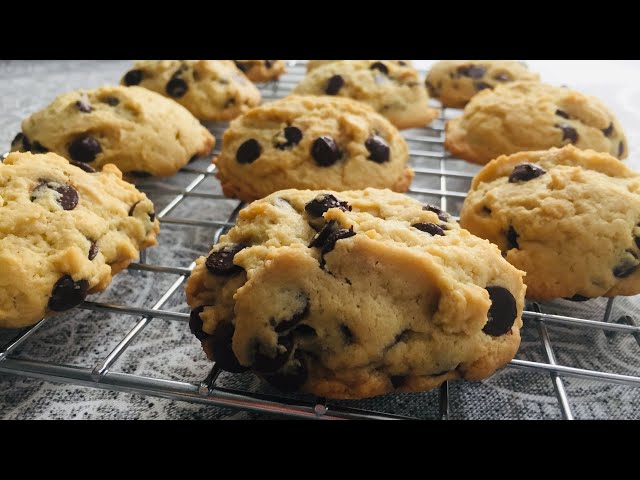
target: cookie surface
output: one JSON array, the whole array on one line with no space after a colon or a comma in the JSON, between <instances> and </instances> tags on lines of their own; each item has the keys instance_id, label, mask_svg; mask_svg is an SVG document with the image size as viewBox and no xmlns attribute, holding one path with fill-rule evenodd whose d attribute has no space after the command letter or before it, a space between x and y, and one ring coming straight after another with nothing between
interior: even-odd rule
<instances>
[{"instance_id":1,"label":"cookie surface","mask_svg":"<svg viewBox=\"0 0 640 480\"><path fill-rule=\"evenodd\" d=\"M444 212L388 190L370 189L344 192L284 190L253 203L239 213L237 224L214 246L208 257L199 258L186 286L187 300L192 310L190 326L210 359L214 359L222 369L234 372L252 369L280 390L300 390L331 398L363 398L389 393L427 390L454 378L481 380L509 362L518 349L525 289L520 272L503 259L497 247L463 230Z\"/></svg>"},{"instance_id":2,"label":"cookie surface","mask_svg":"<svg viewBox=\"0 0 640 480\"><path fill-rule=\"evenodd\" d=\"M286 63L282 60L234 60L235 65L239 69L253 82L264 82L274 80L278 78L283 74L286 73Z\"/></svg>"},{"instance_id":3,"label":"cookie surface","mask_svg":"<svg viewBox=\"0 0 640 480\"><path fill-rule=\"evenodd\" d=\"M311 71L319 67L327 64L336 62L341 60L309 60L306 65L307 72ZM413 64L411 60L385 60L385 62L393 62L401 66L408 66L412 68Z\"/></svg>"},{"instance_id":4,"label":"cookie surface","mask_svg":"<svg viewBox=\"0 0 640 480\"><path fill-rule=\"evenodd\" d=\"M218 170L217 174L226 195L250 201L263 197L275 191L288 188L313 189L324 187L336 190L358 189L367 187L390 188L397 191L407 191L414 172L407 166L408 152L406 143L397 130L390 122L367 106L349 99L330 97L306 97L290 96L259 106L233 121L224 135L222 152L215 160Z\"/></svg>"},{"instance_id":5,"label":"cookie surface","mask_svg":"<svg viewBox=\"0 0 640 480\"><path fill-rule=\"evenodd\" d=\"M292 93L302 95L331 95L351 98L367 104L390 120L398 128L422 127L428 124L438 115L438 111L428 107L428 96L427 91L416 70L408 65L399 65L395 61L363 60L341 60L322 65L310 71L306 75L294 89Z\"/></svg>"},{"instance_id":6,"label":"cookie surface","mask_svg":"<svg viewBox=\"0 0 640 480\"><path fill-rule=\"evenodd\" d=\"M461 213L461 225L473 233L498 245L510 263L526 272L527 296L536 299L630 295L640 294L640 249L640 176L610 155L568 146L540 152L524 152L509 156L502 156L486 165L474 179Z\"/></svg>"},{"instance_id":7,"label":"cookie surface","mask_svg":"<svg viewBox=\"0 0 640 480\"><path fill-rule=\"evenodd\" d=\"M122 77L121 84L129 86L138 85L170 98L182 105L197 118L204 121L229 121L260 103L261 96L257 89L236 66L233 61L227 60L147 60L138 62Z\"/></svg>"},{"instance_id":8,"label":"cookie surface","mask_svg":"<svg viewBox=\"0 0 640 480\"><path fill-rule=\"evenodd\" d=\"M103 290L109 285L112 276L124 268L139 255L141 249L155 244L159 226L155 216L152 202L132 185L122 180L122 173L114 165L106 165L102 172L90 173L83 170L87 165L74 166L65 159L53 153L37 154L15 152L8 155L0 165L0 284L0 327L16 328L36 323L48 313L69 309L81 303L87 294Z\"/></svg>"},{"instance_id":9,"label":"cookie surface","mask_svg":"<svg viewBox=\"0 0 640 480\"><path fill-rule=\"evenodd\" d=\"M465 106L472 97L484 89L492 89L499 85L515 81L539 81L539 75L528 70L527 66L520 62L512 60L442 60L437 62L431 67L425 82L430 96L437 99L446 107L460 108Z\"/></svg>"},{"instance_id":10,"label":"cookie surface","mask_svg":"<svg viewBox=\"0 0 640 480\"><path fill-rule=\"evenodd\" d=\"M132 176L173 175L194 156L208 154L215 143L214 137L183 107L151 91L138 87L113 86L99 88L95 90L80 90L58 96L49 106L33 114L22 122L22 132L12 141L12 150L39 153L52 151L72 161L81 162L99 170L106 164L113 163L122 171Z\"/></svg>"},{"instance_id":11,"label":"cookie surface","mask_svg":"<svg viewBox=\"0 0 640 480\"><path fill-rule=\"evenodd\" d=\"M445 147L456 156L475 163L484 164L500 155L528 151L542 150L572 144L579 148L605 152L622 159L627 157L627 142L620 123L610 110L598 99L569 89L533 82L514 82L480 92L468 103L462 116L448 121L446 127Z\"/></svg>"}]
</instances>

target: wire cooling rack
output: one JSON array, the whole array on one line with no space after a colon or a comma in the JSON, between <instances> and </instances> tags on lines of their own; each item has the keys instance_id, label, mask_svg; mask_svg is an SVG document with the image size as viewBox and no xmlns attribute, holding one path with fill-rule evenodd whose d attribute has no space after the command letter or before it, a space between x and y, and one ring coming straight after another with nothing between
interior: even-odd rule
<instances>
[{"instance_id":1,"label":"wire cooling rack","mask_svg":"<svg viewBox=\"0 0 640 480\"><path fill-rule=\"evenodd\" d=\"M391 419L414 418L347 406L340 402L331 403L320 397L271 395L220 386L217 381L221 372L215 364L200 383L126 373L114 369L118 360L155 319L186 323L190 315L162 308L181 290L195 263L179 267L148 263L144 251L139 262L129 265L129 272L151 272L176 278L151 307L138 307L126 304L87 301L77 308L112 314L110 320L132 316L138 320L111 351L90 368L60 363L26 359L13 354L51 319L45 319L21 331L0 350L0 372L45 380L216 406L293 417L321 419ZM572 420L574 416L565 384L567 378L575 377L597 382L640 387L639 373L623 374L563 365L556 356L547 325L562 326L583 330L600 331L607 335L620 334L633 337L640 348L640 327L631 316L625 315L613 321L614 298L607 301L602 320L597 320L545 313L539 303L528 303L524 313L525 329L536 329L544 361L513 359L507 369L535 371L547 375L552 384L562 418ZM411 163L417 175L408 194L421 200L436 203L455 216L459 211L477 167L451 157L443 150L444 122L460 112L452 109L443 109L439 118L428 128L409 130L402 132L410 147ZM243 204L236 201L226 221L213 221L175 215L192 198L206 199L213 210L225 200L222 194L198 191L198 187L215 174L215 166L202 162L203 168L191 163L179 173L181 186L170 184L162 185L162 193L174 195L172 199L156 216L163 225L175 225L185 228L203 227L209 230L214 244L232 225ZM305 62L293 61L289 63L289 72L278 81L259 86L265 101L283 97L301 79L305 71ZM448 419L450 415L449 383L445 382L439 389L437 412L440 419ZM212 125L212 129L220 146L224 125ZM58 315L55 321L64 321L64 315ZM143 182L140 188L150 193Z\"/></svg>"}]
</instances>

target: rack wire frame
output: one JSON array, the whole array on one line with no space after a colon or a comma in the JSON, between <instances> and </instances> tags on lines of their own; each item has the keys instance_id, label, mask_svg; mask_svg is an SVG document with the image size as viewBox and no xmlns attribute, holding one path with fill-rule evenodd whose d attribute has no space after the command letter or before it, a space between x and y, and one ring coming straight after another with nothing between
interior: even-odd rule
<instances>
[{"instance_id":1,"label":"rack wire frame","mask_svg":"<svg viewBox=\"0 0 640 480\"><path fill-rule=\"evenodd\" d=\"M172 267L146 263L146 255L142 251L139 262L130 264L129 270L153 272L178 277L150 308L135 307L127 305L86 301L78 308L138 317L138 321L109 354L91 368L17 358L11 355L47 322L48 318L22 330L9 342L0 349L0 372L50 381L203 404L232 409L260 412L290 417L331 420L350 419L387 420L412 418L331 404L324 397L308 401L220 387L215 384L221 370L214 364L207 376L199 384L182 381L123 373L111 370L115 363L154 318L187 323L190 315L163 309L164 304L183 286L196 262L184 267ZM573 377L640 388L640 374L627 375L559 365L546 325L552 324L600 330L608 334L617 333L632 336L640 348L640 327L634 318L626 315L612 321L614 298L609 298L602 321L544 313L538 303L529 302L523 313L523 319L534 324L538 331L547 363L513 359L506 368L538 371L548 374L553 385L562 418L570 420L574 418L563 377ZM444 149L444 122L457 112L442 108L440 117L421 133L403 132L403 136L412 144L418 143L422 148L409 148L412 159L427 158L439 160L439 168L413 167L417 175L439 178L440 189L411 187L407 195L429 195L439 197L441 209L446 210L449 199L464 199L467 193L448 189L447 182L451 179L471 179L475 174L450 168L452 158ZM157 216L160 223L213 228L213 243L234 224L235 218L244 204L239 201L227 221L209 221L169 216L185 198L196 196L209 199L213 202L226 198L219 194L198 192L194 191L204 180L215 174L215 165L209 165L205 170L186 166L178 175L196 175L185 188L163 187L163 192L177 194ZM304 75L305 61L289 61L289 72L278 81L259 86L264 100L268 101L285 96ZM439 418L446 420L450 417L449 385L446 381L439 389Z\"/></svg>"}]
</instances>

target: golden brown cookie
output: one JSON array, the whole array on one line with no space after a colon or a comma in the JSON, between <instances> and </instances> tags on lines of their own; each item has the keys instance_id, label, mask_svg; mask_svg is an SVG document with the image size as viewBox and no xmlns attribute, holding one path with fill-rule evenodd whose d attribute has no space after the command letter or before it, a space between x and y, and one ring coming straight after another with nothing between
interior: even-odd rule
<instances>
[{"instance_id":1,"label":"golden brown cookie","mask_svg":"<svg viewBox=\"0 0 640 480\"><path fill-rule=\"evenodd\" d=\"M282 60L234 60L235 65L253 82L265 82L275 80L277 79L286 72L286 63Z\"/></svg>"}]
</instances>

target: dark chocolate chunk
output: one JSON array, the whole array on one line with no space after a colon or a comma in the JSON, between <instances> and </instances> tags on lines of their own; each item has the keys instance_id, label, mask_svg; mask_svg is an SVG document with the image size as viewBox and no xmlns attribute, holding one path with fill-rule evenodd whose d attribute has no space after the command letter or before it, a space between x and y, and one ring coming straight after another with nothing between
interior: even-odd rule
<instances>
[{"instance_id":1,"label":"dark chocolate chunk","mask_svg":"<svg viewBox=\"0 0 640 480\"><path fill-rule=\"evenodd\" d=\"M188 86L186 82L181 78L175 76L170 79L165 88L167 94L171 97L175 98L179 98L185 95L188 90Z\"/></svg>"},{"instance_id":2,"label":"dark chocolate chunk","mask_svg":"<svg viewBox=\"0 0 640 480\"><path fill-rule=\"evenodd\" d=\"M329 136L321 136L312 143L311 154L315 161L319 166L326 167L330 166L340 159L341 153L334 139Z\"/></svg>"},{"instance_id":3,"label":"dark chocolate chunk","mask_svg":"<svg viewBox=\"0 0 640 480\"><path fill-rule=\"evenodd\" d=\"M103 151L100 144L93 136L82 136L75 139L68 147L69 154L72 160L79 162L84 162L86 163L94 161L97 155Z\"/></svg>"},{"instance_id":4,"label":"dark chocolate chunk","mask_svg":"<svg viewBox=\"0 0 640 480\"><path fill-rule=\"evenodd\" d=\"M257 350L254 356L253 368L257 371L263 373L269 373L277 371L287 363L293 349L293 338L292 334L278 338L278 346L277 351L274 357L266 355Z\"/></svg>"},{"instance_id":5,"label":"dark chocolate chunk","mask_svg":"<svg viewBox=\"0 0 640 480\"><path fill-rule=\"evenodd\" d=\"M234 264L233 259L238 252L247 247L247 245L237 243L225 245L218 250L211 253L208 257L205 263L206 267L210 273L220 276L230 276L243 271L242 267Z\"/></svg>"},{"instance_id":6,"label":"dark chocolate chunk","mask_svg":"<svg viewBox=\"0 0 640 480\"><path fill-rule=\"evenodd\" d=\"M562 141L569 140L570 143L575 144L578 140L578 134L576 130L571 126L567 124L563 123L561 124L556 124L555 127L560 128L562 131L563 136Z\"/></svg>"},{"instance_id":7,"label":"dark chocolate chunk","mask_svg":"<svg viewBox=\"0 0 640 480\"><path fill-rule=\"evenodd\" d=\"M236 100L234 97L230 97L232 98L227 99L225 103L223 108L228 108L236 104Z\"/></svg>"},{"instance_id":8,"label":"dark chocolate chunk","mask_svg":"<svg viewBox=\"0 0 640 480\"><path fill-rule=\"evenodd\" d=\"M69 185L56 184L52 183L41 183L35 187L31 199L33 201L35 200L37 191L46 188L53 190L59 194L58 198L56 200L59 205L65 210L72 210L77 206L79 199L79 195L75 188Z\"/></svg>"},{"instance_id":9,"label":"dark chocolate chunk","mask_svg":"<svg viewBox=\"0 0 640 480\"><path fill-rule=\"evenodd\" d=\"M313 237L309 245L309 248L314 248L314 247L318 248L322 247L327 240L330 234L334 231L336 223L333 219L325 224L323 228Z\"/></svg>"},{"instance_id":10,"label":"dark chocolate chunk","mask_svg":"<svg viewBox=\"0 0 640 480\"><path fill-rule=\"evenodd\" d=\"M128 211L128 216L133 216L135 211L135 209L137 206L141 201L137 201L131 206L129 212Z\"/></svg>"},{"instance_id":11,"label":"dark chocolate chunk","mask_svg":"<svg viewBox=\"0 0 640 480\"><path fill-rule=\"evenodd\" d=\"M310 216L318 218L320 217L331 208L338 208L343 211L351 211L352 207L347 202L341 201L331 194L321 194L305 205L305 210Z\"/></svg>"},{"instance_id":12,"label":"dark chocolate chunk","mask_svg":"<svg viewBox=\"0 0 640 480\"><path fill-rule=\"evenodd\" d=\"M93 107L87 102L83 100L77 100L75 104L77 109L81 112L86 113L90 113L93 111Z\"/></svg>"},{"instance_id":13,"label":"dark chocolate chunk","mask_svg":"<svg viewBox=\"0 0 640 480\"><path fill-rule=\"evenodd\" d=\"M353 333L350 328L346 325L345 324L341 324L339 328L343 338L345 344L349 345L353 343L354 343L354 337Z\"/></svg>"},{"instance_id":14,"label":"dark chocolate chunk","mask_svg":"<svg viewBox=\"0 0 640 480\"><path fill-rule=\"evenodd\" d=\"M448 213L437 207L429 204L427 204L423 206L423 210L433 212L437 214L438 218L442 221L446 222L449 221L450 217Z\"/></svg>"},{"instance_id":15,"label":"dark chocolate chunk","mask_svg":"<svg viewBox=\"0 0 640 480\"><path fill-rule=\"evenodd\" d=\"M468 65L464 65L457 68L457 73L461 76L463 76L477 79L482 77L486 73L486 69L482 66Z\"/></svg>"},{"instance_id":16,"label":"dark chocolate chunk","mask_svg":"<svg viewBox=\"0 0 640 480\"><path fill-rule=\"evenodd\" d=\"M492 211L489 207L485 206L482 207L482 212L487 215L491 215Z\"/></svg>"},{"instance_id":17,"label":"dark chocolate chunk","mask_svg":"<svg viewBox=\"0 0 640 480\"><path fill-rule=\"evenodd\" d=\"M289 365L288 368L283 371L270 375L265 375L265 380L274 387L285 392L293 392L301 388L308 378L308 371L303 361L302 354L297 350L293 357L299 362L297 363Z\"/></svg>"},{"instance_id":18,"label":"dark chocolate chunk","mask_svg":"<svg viewBox=\"0 0 640 480\"><path fill-rule=\"evenodd\" d=\"M29 151L31 147L29 140L22 132L19 132L14 138L11 143L12 149L15 149Z\"/></svg>"},{"instance_id":19,"label":"dark chocolate chunk","mask_svg":"<svg viewBox=\"0 0 640 480\"><path fill-rule=\"evenodd\" d=\"M280 143L276 144L276 148L283 150L290 148L296 145L302 140L303 136L302 131L298 128L294 126L287 126L284 130L285 143Z\"/></svg>"},{"instance_id":20,"label":"dark chocolate chunk","mask_svg":"<svg viewBox=\"0 0 640 480\"><path fill-rule=\"evenodd\" d=\"M101 101L111 106L117 106L120 102L118 98L113 96L109 96L102 98Z\"/></svg>"},{"instance_id":21,"label":"dark chocolate chunk","mask_svg":"<svg viewBox=\"0 0 640 480\"><path fill-rule=\"evenodd\" d=\"M267 69L270 69L273 65L274 61L272 60L264 60L264 64Z\"/></svg>"},{"instance_id":22,"label":"dark chocolate chunk","mask_svg":"<svg viewBox=\"0 0 640 480\"><path fill-rule=\"evenodd\" d=\"M621 141L618 148L618 157L621 157L623 154L625 150L624 142L622 141Z\"/></svg>"},{"instance_id":23,"label":"dark chocolate chunk","mask_svg":"<svg viewBox=\"0 0 640 480\"><path fill-rule=\"evenodd\" d=\"M200 314L204 311L205 305L195 308L190 314L189 327L192 334L201 341L208 336L202 329L203 324Z\"/></svg>"},{"instance_id":24,"label":"dark chocolate chunk","mask_svg":"<svg viewBox=\"0 0 640 480\"><path fill-rule=\"evenodd\" d=\"M508 333L511 329L517 316L517 311L516 300L509 290L502 287L492 286L486 288L492 302L488 312L488 320L486 324L483 328L483 332L492 336L500 336Z\"/></svg>"},{"instance_id":25,"label":"dark chocolate chunk","mask_svg":"<svg viewBox=\"0 0 640 480\"><path fill-rule=\"evenodd\" d=\"M613 275L618 278L625 278L629 276L634 273L640 264L640 261L638 261L638 255L634 252L628 249L625 256L618 265L615 266L613 270Z\"/></svg>"},{"instance_id":26,"label":"dark chocolate chunk","mask_svg":"<svg viewBox=\"0 0 640 480\"><path fill-rule=\"evenodd\" d=\"M48 309L55 311L63 311L68 310L82 303L86 297L89 287L89 282L86 280L81 280L74 282L71 276L65 275L59 279L53 287L51 296L48 303Z\"/></svg>"},{"instance_id":27,"label":"dark chocolate chunk","mask_svg":"<svg viewBox=\"0 0 640 480\"><path fill-rule=\"evenodd\" d=\"M569 114L561 110L557 109L555 112L555 115L559 116L566 119L570 119L571 118Z\"/></svg>"},{"instance_id":28,"label":"dark chocolate chunk","mask_svg":"<svg viewBox=\"0 0 640 480\"><path fill-rule=\"evenodd\" d=\"M388 75L389 71L387 66L384 63L380 62L374 62L370 67L371 70L377 70L381 72L386 75Z\"/></svg>"},{"instance_id":29,"label":"dark chocolate chunk","mask_svg":"<svg viewBox=\"0 0 640 480\"><path fill-rule=\"evenodd\" d=\"M352 228L348 230L346 229L340 229L333 232L329 235L323 246L321 250L321 256L320 265L323 269L326 262L325 261L324 256L333 250L337 241L343 239L349 238L356 235Z\"/></svg>"},{"instance_id":30,"label":"dark chocolate chunk","mask_svg":"<svg viewBox=\"0 0 640 480\"><path fill-rule=\"evenodd\" d=\"M34 153L46 153L50 151L40 143L38 141L34 141L31 148L31 152Z\"/></svg>"},{"instance_id":31,"label":"dark chocolate chunk","mask_svg":"<svg viewBox=\"0 0 640 480\"><path fill-rule=\"evenodd\" d=\"M89 260L93 260L97 255L99 251L99 248L96 242L92 241L91 242L90 247L88 253L88 258Z\"/></svg>"},{"instance_id":32,"label":"dark chocolate chunk","mask_svg":"<svg viewBox=\"0 0 640 480\"><path fill-rule=\"evenodd\" d=\"M309 302L308 298L304 297L304 306L298 311L294 313L290 319L284 320L282 321L276 326L275 331L280 334L289 330L295 326L305 318L309 313Z\"/></svg>"},{"instance_id":33,"label":"dark chocolate chunk","mask_svg":"<svg viewBox=\"0 0 640 480\"><path fill-rule=\"evenodd\" d=\"M575 294L574 296L566 298L565 299L570 301L577 302L582 302L587 301L591 299L590 297L583 296L579 294Z\"/></svg>"},{"instance_id":34,"label":"dark chocolate chunk","mask_svg":"<svg viewBox=\"0 0 640 480\"><path fill-rule=\"evenodd\" d=\"M240 364L232 349L232 340L235 330L233 325L228 322L221 322L211 336L205 336L203 342L207 344L212 353L213 358L218 366L223 370L233 373L241 373L249 369Z\"/></svg>"},{"instance_id":35,"label":"dark chocolate chunk","mask_svg":"<svg viewBox=\"0 0 640 480\"><path fill-rule=\"evenodd\" d=\"M475 90L479 92L480 91L487 89L491 89L493 88L492 85L489 84L485 82L479 81L473 83Z\"/></svg>"},{"instance_id":36,"label":"dark chocolate chunk","mask_svg":"<svg viewBox=\"0 0 640 480\"><path fill-rule=\"evenodd\" d=\"M260 145L257 140L253 139L249 139L242 143L238 149L236 155L236 159L238 163L245 164L249 164L253 162L259 158L262 150Z\"/></svg>"},{"instance_id":37,"label":"dark chocolate chunk","mask_svg":"<svg viewBox=\"0 0 640 480\"><path fill-rule=\"evenodd\" d=\"M512 81L512 78L508 73L504 72L502 73L500 73L494 76L493 79L498 81L505 82Z\"/></svg>"},{"instance_id":38,"label":"dark chocolate chunk","mask_svg":"<svg viewBox=\"0 0 640 480\"><path fill-rule=\"evenodd\" d=\"M391 383L395 389L397 389L401 387L406 383L407 377L408 376L400 375L394 375L389 377Z\"/></svg>"},{"instance_id":39,"label":"dark chocolate chunk","mask_svg":"<svg viewBox=\"0 0 640 480\"><path fill-rule=\"evenodd\" d=\"M75 166L79 168L88 173L95 173L96 169L86 163L78 162L74 161L70 161L70 164Z\"/></svg>"},{"instance_id":40,"label":"dark chocolate chunk","mask_svg":"<svg viewBox=\"0 0 640 480\"><path fill-rule=\"evenodd\" d=\"M334 75L328 79L325 89L325 93L329 95L336 95L344 84L344 80L342 76L338 75Z\"/></svg>"},{"instance_id":41,"label":"dark chocolate chunk","mask_svg":"<svg viewBox=\"0 0 640 480\"><path fill-rule=\"evenodd\" d=\"M614 126L612 122L611 122L609 126L606 128L602 130L603 134L607 137L609 137L612 135L614 128Z\"/></svg>"},{"instance_id":42,"label":"dark chocolate chunk","mask_svg":"<svg viewBox=\"0 0 640 480\"><path fill-rule=\"evenodd\" d=\"M508 249L512 249L516 248L517 249L519 248L518 239L519 235L516 231L513 226L509 226L509 228L506 234L507 241L508 245Z\"/></svg>"},{"instance_id":43,"label":"dark chocolate chunk","mask_svg":"<svg viewBox=\"0 0 640 480\"><path fill-rule=\"evenodd\" d=\"M126 86L131 86L140 84L143 78L143 71L135 69L127 72L123 79Z\"/></svg>"},{"instance_id":44,"label":"dark chocolate chunk","mask_svg":"<svg viewBox=\"0 0 640 480\"><path fill-rule=\"evenodd\" d=\"M444 229L439 226L435 224L426 222L427 223L416 223L411 226L419 230L430 234L433 236L437 235L444 236Z\"/></svg>"},{"instance_id":45,"label":"dark chocolate chunk","mask_svg":"<svg viewBox=\"0 0 640 480\"><path fill-rule=\"evenodd\" d=\"M513 170L509 177L509 183L515 183L519 181L529 181L536 178L546 174L546 170L545 170L537 165L529 163L525 163L516 166Z\"/></svg>"},{"instance_id":46,"label":"dark chocolate chunk","mask_svg":"<svg viewBox=\"0 0 640 480\"><path fill-rule=\"evenodd\" d=\"M294 335L309 336L316 336L317 334L314 328L306 324L299 324L294 330Z\"/></svg>"},{"instance_id":47,"label":"dark chocolate chunk","mask_svg":"<svg viewBox=\"0 0 640 480\"><path fill-rule=\"evenodd\" d=\"M251 66L252 65L247 62L242 62L235 60L234 62L237 68L243 72L247 72L251 67Z\"/></svg>"},{"instance_id":48,"label":"dark chocolate chunk","mask_svg":"<svg viewBox=\"0 0 640 480\"><path fill-rule=\"evenodd\" d=\"M368 158L369 159L377 163L383 163L388 161L390 157L390 149L388 144L381 136L377 135L373 135L365 141L365 146L370 154Z\"/></svg>"}]
</instances>

